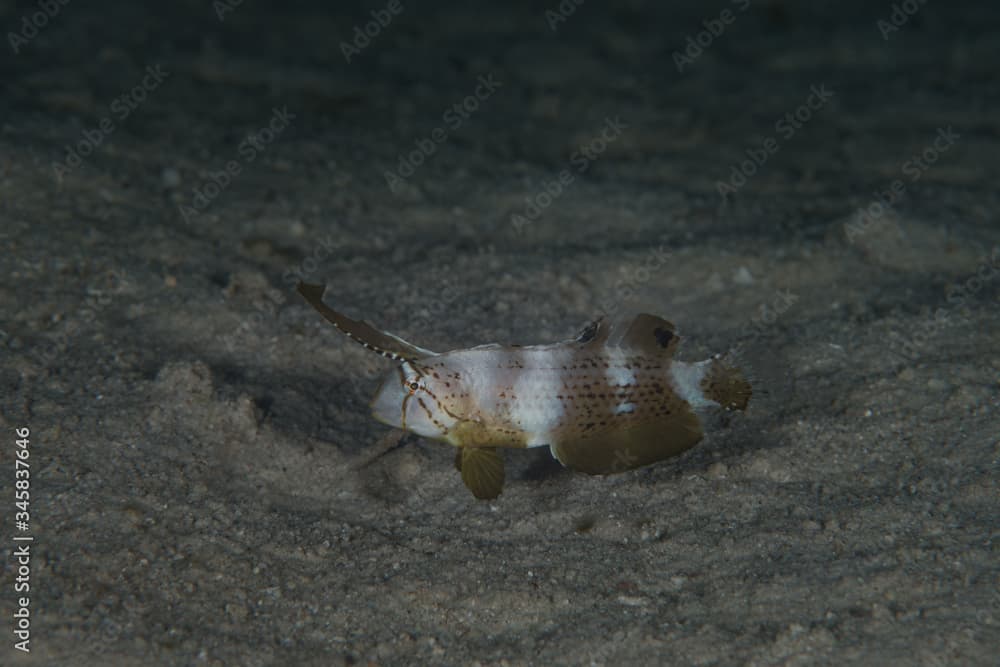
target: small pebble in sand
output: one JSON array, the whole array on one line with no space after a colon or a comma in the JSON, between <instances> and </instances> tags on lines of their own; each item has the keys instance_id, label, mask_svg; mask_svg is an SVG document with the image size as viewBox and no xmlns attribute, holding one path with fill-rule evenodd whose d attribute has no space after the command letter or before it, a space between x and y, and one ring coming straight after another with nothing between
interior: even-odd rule
<instances>
[{"instance_id":1,"label":"small pebble in sand","mask_svg":"<svg viewBox=\"0 0 1000 667\"><path fill-rule=\"evenodd\" d=\"M735 273L733 280L735 284L744 285L749 285L753 284L754 280L752 275L746 266L741 266Z\"/></svg>"},{"instance_id":2,"label":"small pebble in sand","mask_svg":"<svg viewBox=\"0 0 1000 667\"><path fill-rule=\"evenodd\" d=\"M167 167L162 170L161 175L161 181L164 187L168 189L174 189L180 186L181 182L181 177L179 172L175 168Z\"/></svg>"}]
</instances>

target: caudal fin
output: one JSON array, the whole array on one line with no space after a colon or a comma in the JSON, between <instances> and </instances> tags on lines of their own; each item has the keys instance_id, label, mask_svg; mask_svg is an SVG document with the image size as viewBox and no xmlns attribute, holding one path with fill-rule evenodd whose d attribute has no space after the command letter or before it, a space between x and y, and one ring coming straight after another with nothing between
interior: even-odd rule
<instances>
[{"instance_id":1,"label":"caudal fin","mask_svg":"<svg viewBox=\"0 0 1000 667\"><path fill-rule=\"evenodd\" d=\"M714 359L710 365L701 382L701 387L706 397L729 409L745 410L752 395L752 387L742 371L725 363L719 359Z\"/></svg>"}]
</instances>

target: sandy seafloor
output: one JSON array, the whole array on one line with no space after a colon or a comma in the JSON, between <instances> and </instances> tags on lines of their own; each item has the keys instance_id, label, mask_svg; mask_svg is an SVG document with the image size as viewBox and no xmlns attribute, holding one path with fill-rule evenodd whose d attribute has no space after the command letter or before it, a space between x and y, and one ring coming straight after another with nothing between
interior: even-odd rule
<instances>
[{"instance_id":1,"label":"sandy seafloor","mask_svg":"<svg viewBox=\"0 0 1000 667\"><path fill-rule=\"evenodd\" d=\"M408 6L347 64L339 46L380 4L334 8L304 2L242 3L220 21L209 3L68 3L15 54L8 40L36 4L1 2L4 50L0 58L0 405L4 558L2 664L73 665L659 665L991 665L1000 653L1000 579L998 466L1000 421L999 10L994 3L925 3L884 40L876 21L891 19L890 3L711 3L583 3L551 32L542 3ZM329 285L328 301L434 350L497 342L541 343L566 338L601 310L650 309L675 321L685 338L679 358L695 360L736 348L759 388L747 413L707 417L705 441L679 458L618 476L592 477L563 470L544 449L507 451L507 490L494 502L476 502L461 484L448 445L402 436L369 418L367 403L390 364L342 337L293 293L296 277ZM14 651L14 428L31 428L31 654ZM734 19L679 73L672 55L729 6ZM724 201L717 185L764 145L777 146ZM434 151L390 189L384 173L431 136ZM500 82L459 124L444 112L476 91L478 76ZM601 132L609 118L623 127L579 172L574 154ZM241 171L193 214L183 212L232 159ZM241 143L285 108L291 116L272 140L249 152ZM791 129L779 121L808 101L812 89L833 91ZM898 180L891 208L862 220L855 213ZM573 177L554 198L538 197L566 168ZM524 224L511 223L531 199L543 204ZM79 164L66 150L84 144Z\"/></svg>"}]
</instances>

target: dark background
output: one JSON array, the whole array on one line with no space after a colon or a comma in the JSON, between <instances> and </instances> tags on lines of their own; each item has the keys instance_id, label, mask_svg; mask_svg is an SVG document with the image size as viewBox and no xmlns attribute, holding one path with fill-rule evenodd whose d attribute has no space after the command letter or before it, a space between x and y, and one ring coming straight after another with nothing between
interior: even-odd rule
<instances>
[{"instance_id":1,"label":"dark background","mask_svg":"<svg viewBox=\"0 0 1000 667\"><path fill-rule=\"evenodd\" d=\"M31 428L32 653L22 656L7 633L0 662L51 664L993 664L1000 645L1000 569L997 552L1000 229L998 222L1000 9L991 2L721 2L407 3L387 22L388 3L243 2L83 3L0 3L0 413L3 498L12 498L15 427ZM625 474L596 479L564 470L543 451L508 451L506 492L493 503L474 502L460 483L446 446L393 432L369 418L367 403L390 365L336 334L292 290L299 278L327 284L329 302L431 349L565 339L596 314L643 307L678 323L687 361L726 351L756 378L748 414L708 418L706 441L677 459ZM375 11L384 21L349 59L343 53ZM14 563L5 559L4 628L12 625ZM400 161L422 162L401 178Z\"/></svg>"}]
</instances>

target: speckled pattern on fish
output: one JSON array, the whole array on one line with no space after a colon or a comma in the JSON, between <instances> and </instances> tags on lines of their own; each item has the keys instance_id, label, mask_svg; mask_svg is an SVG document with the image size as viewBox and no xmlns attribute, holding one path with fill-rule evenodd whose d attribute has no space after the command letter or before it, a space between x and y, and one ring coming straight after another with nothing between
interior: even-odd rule
<instances>
[{"instance_id":1,"label":"speckled pattern on fish","mask_svg":"<svg viewBox=\"0 0 1000 667\"><path fill-rule=\"evenodd\" d=\"M503 463L496 449L548 446L553 456L565 466L591 474L609 474L647 465L681 453L701 440L703 433L696 411L709 408L746 409L752 389L741 373L718 358L692 363L673 359L680 341L673 323L645 312L610 322L600 319L586 326L575 338L553 344L528 346L490 344L438 354L337 312L322 301L323 286L299 284L299 293L343 332L367 348L400 363L384 380L371 405L375 417L386 424L457 446L456 464L466 485L478 499L498 497L504 482Z\"/></svg>"}]
</instances>

